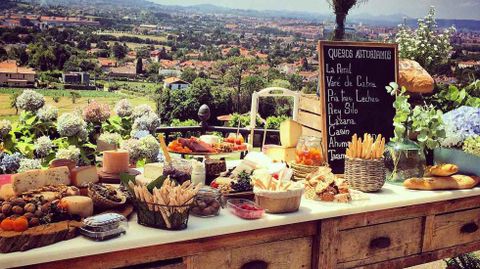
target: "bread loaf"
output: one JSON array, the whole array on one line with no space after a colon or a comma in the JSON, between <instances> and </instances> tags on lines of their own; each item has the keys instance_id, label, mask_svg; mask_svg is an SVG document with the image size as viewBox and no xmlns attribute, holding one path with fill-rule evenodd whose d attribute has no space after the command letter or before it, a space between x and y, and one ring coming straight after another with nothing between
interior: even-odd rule
<instances>
[{"instance_id":1,"label":"bread loaf","mask_svg":"<svg viewBox=\"0 0 480 269\"><path fill-rule=\"evenodd\" d=\"M454 175L449 177L432 177L416 178L412 178L405 180L403 184L406 188L410 189L421 190L439 190L462 189L470 189L476 186L480 179L479 177L474 177L462 175Z\"/></svg>"},{"instance_id":2,"label":"bread loaf","mask_svg":"<svg viewBox=\"0 0 480 269\"><path fill-rule=\"evenodd\" d=\"M438 164L440 165L435 165L430 167L427 171L427 172L429 176L442 176L440 177L446 176L450 176L458 172L459 169L457 165L453 164Z\"/></svg>"}]
</instances>

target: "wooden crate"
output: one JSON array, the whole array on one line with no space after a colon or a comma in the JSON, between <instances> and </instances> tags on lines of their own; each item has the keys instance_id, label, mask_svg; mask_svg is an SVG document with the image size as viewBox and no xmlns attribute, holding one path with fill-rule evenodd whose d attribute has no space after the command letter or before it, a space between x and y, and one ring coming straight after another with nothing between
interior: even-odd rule
<instances>
[{"instance_id":1,"label":"wooden crate","mask_svg":"<svg viewBox=\"0 0 480 269\"><path fill-rule=\"evenodd\" d=\"M317 137L321 137L321 130L323 129L322 124L322 117L321 112L322 108L320 99L314 94L306 94L300 96L300 100L298 117L298 121L303 127L302 131L304 136L305 135L313 136Z\"/></svg>"}]
</instances>

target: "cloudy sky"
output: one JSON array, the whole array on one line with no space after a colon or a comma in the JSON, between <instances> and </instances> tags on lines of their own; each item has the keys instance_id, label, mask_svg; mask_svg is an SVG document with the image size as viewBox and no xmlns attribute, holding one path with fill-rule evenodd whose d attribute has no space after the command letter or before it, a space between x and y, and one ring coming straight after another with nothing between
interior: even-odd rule
<instances>
[{"instance_id":1,"label":"cloudy sky","mask_svg":"<svg viewBox=\"0 0 480 269\"><path fill-rule=\"evenodd\" d=\"M480 19L480 0L370 0L350 13L353 14L368 13L374 15L405 14L411 17L423 17L426 13L429 7L433 5L437 8L437 18L474 19ZM161 4L187 5L204 4L213 4L232 8L251 9L263 10L267 9L274 10L307 11L322 13L329 13L329 8L326 0L231 0L151 0Z\"/></svg>"}]
</instances>

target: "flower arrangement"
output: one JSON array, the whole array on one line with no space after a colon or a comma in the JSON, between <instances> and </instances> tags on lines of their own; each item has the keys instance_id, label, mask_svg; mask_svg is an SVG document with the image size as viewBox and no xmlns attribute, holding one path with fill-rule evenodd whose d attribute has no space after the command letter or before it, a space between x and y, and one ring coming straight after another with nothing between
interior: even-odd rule
<instances>
[{"instance_id":1,"label":"flower arrangement","mask_svg":"<svg viewBox=\"0 0 480 269\"><path fill-rule=\"evenodd\" d=\"M8 120L0 120L0 136L4 137L5 136L12 130L12 125L10 121Z\"/></svg>"},{"instance_id":2,"label":"flower arrangement","mask_svg":"<svg viewBox=\"0 0 480 269\"><path fill-rule=\"evenodd\" d=\"M91 101L84 110L83 113L83 118L86 122L95 124L99 124L106 121L110 116L110 110L107 104L100 104L95 101Z\"/></svg>"},{"instance_id":3,"label":"flower arrangement","mask_svg":"<svg viewBox=\"0 0 480 269\"><path fill-rule=\"evenodd\" d=\"M43 95L32 90L25 90L22 94L17 97L16 102L16 106L20 109L31 112L35 112L37 111L44 106L45 102L45 99Z\"/></svg>"},{"instance_id":4,"label":"flower arrangement","mask_svg":"<svg viewBox=\"0 0 480 269\"><path fill-rule=\"evenodd\" d=\"M135 119L151 113L154 113L152 108L148 105L144 104L142 105L136 106L133 110L131 116Z\"/></svg>"},{"instance_id":5,"label":"flower arrangement","mask_svg":"<svg viewBox=\"0 0 480 269\"><path fill-rule=\"evenodd\" d=\"M65 159L75 161L73 162L78 163L80 159L80 149L72 145L67 148L61 149L58 150L55 156L58 159Z\"/></svg>"},{"instance_id":6,"label":"flower arrangement","mask_svg":"<svg viewBox=\"0 0 480 269\"><path fill-rule=\"evenodd\" d=\"M115 106L115 112L118 116L123 117L129 117L132 115L133 109L130 103L127 99L121 99Z\"/></svg>"},{"instance_id":7,"label":"flower arrangement","mask_svg":"<svg viewBox=\"0 0 480 269\"><path fill-rule=\"evenodd\" d=\"M54 146L54 144L51 139L47 136L42 136L37 139L34 144L34 149L37 156L41 158L47 157L51 152Z\"/></svg>"},{"instance_id":8,"label":"flower arrangement","mask_svg":"<svg viewBox=\"0 0 480 269\"><path fill-rule=\"evenodd\" d=\"M122 141L123 140L121 135L116 133L111 133L107 132L101 134L98 139L103 141L106 143L119 147Z\"/></svg>"},{"instance_id":9,"label":"flower arrangement","mask_svg":"<svg viewBox=\"0 0 480 269\"><path fill-rule=\"evenodd\" d=\"M58 117L58 108L54 107L55 106L46 105L38 110L37 113L37 117L42 121L47 122L51 122L55 121Z\"/></svg>"},{"instance_id":10,"label":"flower arrangement","mask_svg":"<svg viewBox=\"0 0 480 269\"><path fill-rule=\"evenodd\" d=\"M133 135L138 131L147 131L151 134L154 134L161 123L160 119L156 113L152 112L148 112L148 113L142 116L135 118L132 128L131 135Z\"/></svg>"},{"instance_id":11,"label":"flower arrangement","mask_svg":"<svg viewBox=\"0 0 480 269\"><path fill-rule=\"evenodd\" d=\"M81 116L76 113L64 113L58 118L57 125L57 129L58 133L62 136L69 137L77 136L82 139L86 138L87 134L87 130L86 129L87 125Z\"/></svg>"},{"instance_id":12,"label":"flower arrangement","mask_svg":"<svg viewBox=\"0 0 480 269\"><path fill-rule=\"evenodd\" d=\"M480 108L469 107L467 106L463 106L444 114L443 119L445 123L446 127L446 137L441 142L441 146L448 148L461 148L466 140L472 137L479 136L480 134Z\"/></svg>"},{"instance_id":13,"label":"flower arrangement","mask_svg":"<svg viewBox=\"0 0 480 269\"><path fill-rule=\"evenodd\" d=\"M53 159L68 159L76 162L80 165L88 165L95 164L97 154L97 139L127 149L131 156L131 162L139 164L156 161L161 154L159 144L153 135L160 124L160 119L150 106L144 104L134 108L127 99L122 99L115 106L113 116L108 105L92 101L85 107L74 112L59 114L58 108L45 104L45 98L40 93L30 90L26 90L16 99L16 105L23 110L19 118L19 122L12 123L7 120L0 120L0 141L1 145L0 158L0 173L14 173L48 166Z\"/></svg>"},{"instance_id":14,"label":"flower arrangement","mask_svg":"<svg viewBox=\"0 0 480 269\"><path fill-rule=\"evenodd\" d=\"M431 7L426 17L418 20L418 25L417 29L413 30L404 25L399 25L399 30L397 33L395 41L399 46L399 56L402 58L414 60L418 62L425 68L430 71L436 66L446 61L450 56L452 49L450 42L451 36L456 31L454 27L447 28L442 33L438 29L435 18L435 8Z\"/></svg>"},{"instance_id":15,"label":"flower arrangement","mask_svg":"<svg viewBox=\"0 0 480 269\"><path fill-rule=\"evenodd\" d=\"M42 164L41 160L37 159L34 159L22 158L19 163L19 167L17 171L18 173L23 172L30 170L36 169L40 169L42 168Z\"/></svg>"}]
</instances>

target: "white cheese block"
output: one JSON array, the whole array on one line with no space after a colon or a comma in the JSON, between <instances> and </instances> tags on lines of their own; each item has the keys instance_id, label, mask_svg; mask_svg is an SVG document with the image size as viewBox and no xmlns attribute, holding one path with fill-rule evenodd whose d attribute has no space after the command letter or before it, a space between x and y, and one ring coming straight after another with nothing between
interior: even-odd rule
<instances>
[{"instance_id":1,"label":"white cheese block","mask_svg":"<svg viewBox=\"0 0 480 269\"><path fill-rule=\"evenodd\" d=\"M199 140L211 145L215 144L220 142L220 137L219 137L215 135L203 135L199 137Z\"/></svg>"},{"instance_id":2,"label":"white cheese block","mask_svg":"<svg viewBox=\"0 0 480 269\"><path fill-rule=\"evenodd\" d=\"M46 185L46 179L44 171L38 169L36 170L32 170L12 175L12 182L13 190L17 195L28 191L40 188ZM68 169L66 166L67 171L68 173Z\"/></svg>"},{"instance_id":3,"label":"white cheese block","mask_svg":"<svg viewBox=\"0 0 480 269\"><path fill-rule=\"evenodd\" d=\"M68 196L66 197L65 197L60 200L60 204L61 206L66 208L68 213L72 215L77 215L83 218L88 217L93 215L93 202L91 198L84 196Z\"/></svg>"},{"instance_id":4,"label":"white cheese block","mask_svg":"<svg viewBox=\"0 0 480 269\"><path fill-rule=\"evenodd\" d=\"M154 179L145 177L142 173L141 175L137 175L135 178L136 184L139 185L147 185L154 180L156 179Z\"/></svg>"},{"instance_id":5,"label":"white cheese block","mask_svg":"<svg viewBox=\"0 0 480 269\"><path fill-rule=\"evenodd\" d=\"M153 179L157 179L159 177L163 175L163 163L147 163L149 164L145 164L144 169L144 174L143 174L145 178Z\"/></svg>"},{"instance_id":6,"label":"white cheese block","mask_svg":"<svg viewBox=\"0 0 480 269\"><path fill-rule=\"evenodd\" d=\"M280 124L280 141L282 146L288 148L292 147L296 147L298 141L302 134L302 125L295 121L289 119L285 121Z\"/></svg>"},{"instance_id":7,"label":"white cheese block","mask_svg":"<svg viewBox=\"0 0 480 269\"><path fill-rule=\"evenodd\" d=\"M84 166L86 167L81 167L75 168L71 170L71 184L77 187L85 187L90 183L96 183L100 180L99 179L97 172L97 168L94 166Z\"/></svg>"},{"instance_id":8,"label":"white cheese block","mask_svg":"<svg viewBox=\"0 0 480 269\"><path fill-rule=\"evenodd\" d=\"M0 189L0 199L3 200L7 200L12 197L16 196L16 195L13 189L13 185L11 183L7 183L7 184L2 185Z\"/></svg>"},{"instance_id":9,"label":"white cheese block","mask_svg":"<svg viewBox=\"0 0 480 269\"><path fill-rule=\"evenodd\" d=\"M45 177L45 185L69 185L71 184L69 168L67 166L63 166L61 167L49 168L43 172Z\"/></svg>"}]
</instances>

